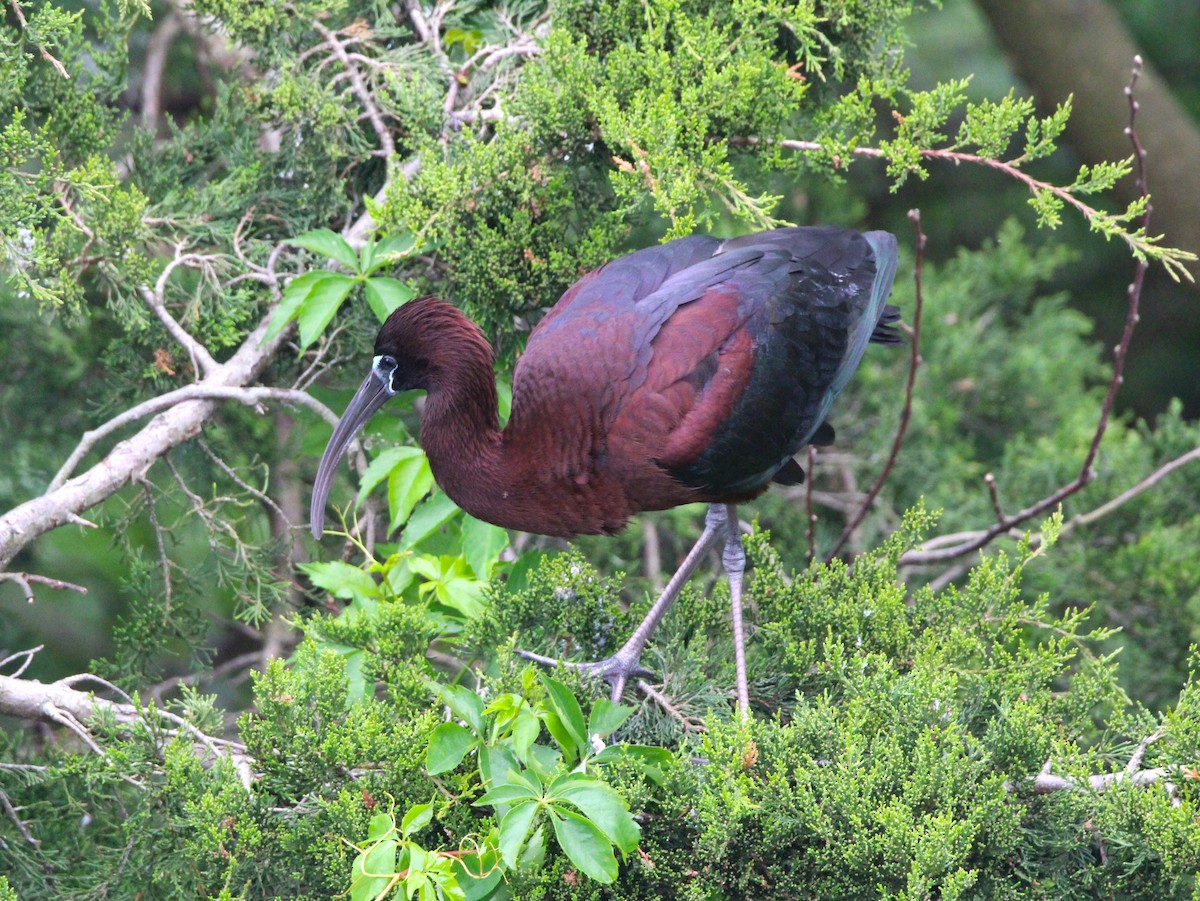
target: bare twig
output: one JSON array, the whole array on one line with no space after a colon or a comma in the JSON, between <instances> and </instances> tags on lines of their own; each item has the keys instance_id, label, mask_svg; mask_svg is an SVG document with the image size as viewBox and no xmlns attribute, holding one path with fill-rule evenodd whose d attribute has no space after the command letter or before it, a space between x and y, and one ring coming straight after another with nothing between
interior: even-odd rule
<instances>
[{"instance_id":1,"label":"bare twig","mask_svg":"<svg viewBox=\"0 0 1200 901\"><path fill-rule=\"evenodd\" d=\"M389 159L395 155L395 146L391 135L376 103L373 94L367 86L355 62L350 59L343 43L339 36L322 25L315 18L309 23L318 32L341 63L348 75L355 94L363 107L379 141L385 157Z\"/></svg>"},{"instance_id":2,"label":"bare twig","mask_svg":"<svg viewBox=\"0 0 1200 901\"><path fill-rule=\"evenodd\" d=\"M191 401L200 400L229 400L256 406L268 401L304 406L312 410L333 427L337 424L337 415L317 399L303 391L283 388L218 386L201 384L187 386L150 399L127 410L94 429L84 433L79 444L50 483L47 491L54 491L63 485L83 458L95 447L98 442L120 428L147 416L154 415Z\"/></svg>"},{"instance_id":3,"label":"bare twig","mask_svg":"<svg viewBox=\"0 0 1200 901\"><path fill-rule=\"evenodd\" d=\"M87 588L73 583L34 574L21 572L0 572L0 581L13 581L20 587L27 601L31 604L36 600L30 583L35 582L56 589L75 591L82 594L87 594Z\"/></svg>"},{"instance_id":4,"label":"bare twig","mask_svg":"<svg viewBox=\"0 0 1200 901\"><path fill-rule=\"evenodd\" d=\"M997 522L1004 522L1005 518L999 498L997 483L993 473L989 472L984 475L984 480L988 489L993 509L996 516Z\"/></svg>"},{"instance_id":5,"label":"bare twig","mask_svg":"<svg viewBox=\"0 0 1200 901\"><path fill-rule=\"evenodd\" d=\"M136 479L141 487L147 514L155 539L163 581L163 598L165 609L170 610L173 599L173 588L172 569L173 565L167 552L162 526L159 522L155 505L154 487L147 477L143 475Z\"/></svg>"},{"instance_id":6,"label":"bare twig","mask_svg":"<svg viewBox=\"0 0 1200 901\"><path fill-rule=\"evenodd\" d=\"M22 836L35 850L40 850L41 842L32 835L25 823L21 819L6 793L0 790L0 807L2 807L5 813L15 825Z\"/></svg>"},{"instance_id":7,"label":"bare twig","mask_svg":"<svg viewBox=\"0 0 1200 901\"><path fill-rule=\"evenodd\" d=\"M165 739L185 734L195 742L198 755L207 761L225 756L233 763L247 788L253 778L253 760L241 744L206 735L178 715L159 709L143 710L132 704L108 701L74 689L70 683L86 677L82 675L47 684L0 675L0 713L18 718L59 724L71 730L96 754L105 757L105 752L87 729L87 724L102 713L127 732L137 725L155 726L154 717L171 723L173 727L159 730ZM88 676L89 681L97 681L95 677Z\"/></svg>"},{"instance_id":8,"label":"bare twig","mask_svg":"<svg viewBox=\"0 0 1200 901\"><path fill-rule=\"evenodd\" d=\"M1166 730L1164 726L1148 736L1141 741L1126 766L1125 771L1128 775L1133 775L1140 769L1146 753L1150 745L1164 737L1166 734Z\"/></svg>"},{"instance_id":9,"label":"bare twig","mask_svg":"<svg viewBox=\"0 0 1200 901\"><path fill-rule=\"evenodd\" d=\"M233 468L222 458L214 452L206 442L199 439L198 443L202 451L237 485L249 494L254 497L283 522L288 530L293 529L293 524L276 502L264 492L255 488L239 477Z\"/></svg>"},{"instance_id":10,"label":"bare twig","mask_svg":"<svg viewBox=\"0 0 1200 901\"><path fill-rule=\"evenodd\" d=\"M1172 806L1178 807L1181 803L1177 793L1177 786L1168 780L1174 770L1167 768L1156 768L1145 770L1139 770L1131 773L1126 771L1098 774L1087 777L1086 784L1089 789L1096 792L1103 791L1123 783L1127 783L1137 786L1145 786L1160 784L1170 797ZM1057 791L1079 789L1082 785L1079 780L1050 773L1042 773L1031 780L1033 789L1037 794L1047 794Z\"/></svg>"},{"instance_id":11,"label":"bare twig","mask_svg":"<svg viewBox=\"0 0 1200 901\"><path fill-rule=\"evenodd\" d=\"M1064 534L1073 529L1101 518L1125 503L1149 489L1175 470L1191 462L1200 460L1200 446L1179 456L1165 464L1124 492L1093 510L1073 517L1064 523L1060 534Z\"/></svg>"},{"instance_id":12,"label":"bare twig","mask_svg":"<svg viewBox=\"0 0 1200 901\"><path fill-rule=\"evenodd\" d=\"M176 245L174 258L166 264L153 289L145 285L139 290L144 300L174 339L187 351L198 377L212 375L220 366L204 346L185 330L166 308L165 299L166 286L174 270L181 265L196 268L206 268L212 265L212 258L198 254L186 254L182 252L182 245Z\"/></svg>"},{"instance_id":13,"label":"bare twig","mask_svg":"<svg viewBox=\"0 0 1200 901\"><path fill-rule=\"evenodd\" d=\"M838 541L826 557L827 562L835 558L864 519L890 474L899 456L911 417L916 374L921 362L919 347L921 321L924 301L922 281L926 237L922 228L919 209L909 210L908 216L914 227L915 237L915 254L914 273L915 299L911 333L910 364L905 389L905 400L890 453L882 471L870 489L857 513L846 526Z\"/></svg>"},{"instance_id":14,"label":"bare twig","mask_svg":"<svg viewBox=\"0 0 1200 901\"><path fill-rule=\"evenodd\" d=\"M109 497L171 448L195 435L215 409L213 401L203 396L205 392L234 389L256 378L265 368L285 339L283 334L263 341L270 318L270 312L248 335L233 356L199 384L191 387L197 391L196 399L173 403L133 437L116 445L103 461L81 475L64 482L60 480L44 494L24 503L0 516L0 568L5 567L17 552L40 535L69 521L74 516Z\"/></svg>"},{"instance_id":15,"label":"bare twig","mask_svg":"<svg viewBox=\"0 0 1200 901\"><path fill-rule=\"evenodd\" d=\"M663 693L659 691L643 678L638 678L637 683L638 688L648 697L652 700L665 712L680 723L685 732L692 733L706 732L706 727L701 719L684 715Z\"/></svg>"},{"instance_id":16,"label":"bare twig","mask_svg":"<svg viewBox=\"0 0 1200 901\"><path fill-rule=\"evenodd\" d=\"M24 662L20 665L16 671L10 674L14 678L19 678L31 663L34 656L39 652L44 649L44 645L37 645L39 646L22 651L14 653L0 661L0 668L1 668L18 659L24 658Z\"/></svg>"},{"instance_id":17,"label":"bare twig","mask_svg":"<svg viewBox=\"0 0 1200 901\"><path fill-rule=\"evenodd\" d=\"M437 38L422 10L420 0L407 0L406 8L417 35L422 42L433 46Z\"/></svg>"},{"instance_id":18,"label":"bare twig","mask_svg":"<svg viewBox=\"0 0 1200 901\"><path fill-rule=\"evenodd\" d=\"M1139 317L1139 302L1148 264L1145 259L1137 259L1134 278L1127 290L1128 305L1123 333L1114 350L1112 373L1101 407L1097 425L1077 476L1067 484L1014 514L1006 515L999 511L1000 519L990 528L969 533L962 541L947 547L933 548L927 543L904 554L899 561L904 566L933 564L950 561L985 547L999 536L1030 520L1059 506L1062 501L1080 491L1096 477L1093 466L1108 424L1118 391L1122 384L1125 361ZM1146 177L1146 153L1137 137L1135 122L1138 105L1133 96L1133 90L1141 71L1141 60L1139 56L1135 61L1130 84L1126 92L1129 103L1129 125L1126 130L1134 147L1138 189L1141 197L1148 197ZM1141 220L1143 229L1148 228L1152 208L1148 203Z\"/></svg>"},{"instance_id":19,"label":"bare twig","mask_svg":"<svg viewBox=\"0 0 1200 901\"><path fill-rule=\"evenodd\" d=\"M62 63L50 53L44 45L36 44L42 58L52 65L62 77L69 80L71 76ZM28 24L21 6L18 0L10 0L10 7L14 12L20 26L23 31L27 30Z\"/></svg>"}]
</instances>

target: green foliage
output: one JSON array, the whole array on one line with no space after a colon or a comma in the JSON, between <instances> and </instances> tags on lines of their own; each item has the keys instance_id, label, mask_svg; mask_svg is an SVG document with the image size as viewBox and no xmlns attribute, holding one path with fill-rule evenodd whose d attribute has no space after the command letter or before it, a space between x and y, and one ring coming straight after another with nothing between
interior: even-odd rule
<instances>
[{"instance_id":1,"label":"green foliage","mask_svg":"<svg viewBox=\"0 0 1200 901\"><path fill-rule=\"evenodd\" d=\"M311 270L291 281L263 339L268 340L278 334L293 320L298 321L301 350L307 349L327 327L355 286L361 286L369 306L381 323L397 308L415 296L415 291L393 277L372 275L378 270L395 263L414 251L415 244L411 234L392 235L377 243L372 235L357 255L343 238L328 229L318 229L298 236L287 242L333 260L355 273L353 277L325 269Z\"/></svg>"},{"instance_id":2,"label":"green foliage","mask_svg":"<svg viewBox=\"0 0 1200 901\"><path fill-rule=\"evenodd\" d=\"M1038 795L1031 783L1049 759L1053 773L1074 778L1121 770L1139 741L1156 732L1143 766L1171 766L1200 752L1195 687L1190 681L1169 716L1159 719L1130 703L1117 686L1115 661L1094 651L1097 638L1078 614L1057 615L1021 586L1033 564L1060 552L1044 542L986 558L961 587L918 591L906 601L895 563L932 521L918 510L878 553L800 574L785 574L763 539L752 542L757 633L750 646L752 673L761 674L765 654L782 679L751 682L756 705L780 706L781 713L741 726L728 713L710 712L699 741L678 730L672 748L635 751L612 737L636 738L638 716L526 668L480 686L482 694L454 684L433 684L437 705L389 687L352 697L344 657L312 640L301 646L291 667L276 660L257 681L255 710L239 723L257 774L247 791L228 765L203 770L184 736L161 748L152 732L105 737L109 758L64 756L61 773L4 770L0 790L21 796L23 816L47 838L83 809L94 817L95 841L128 843L148 870L123 869L114 877L133 890L149 871L163 898L229 890L253 898L282 893L310 897L350 890L365 898L405 883L452 897L456 884L472 898L506 890L514 897L588 897L587 878L612 879L612 897L700 897L1091 897L1188 897L1200 862L1193 793L1182 770L1179 808L1160 788L1125 785ZM55 841L33 859L17 858L13 877L43 883L48 864L66 893L72 851ZM177 852L181 834L195 868L166 878L162 870ZM149 767L165 773L153 786L129 787L121 775ZM82 767L90 787L68 804L61 793ZM19 762L31 749L12 735L5 758ZM340 627L343 617L320 615L309 629ZM122 803L134 822L107 813ZM496 819L480 824L480 809L492 809ZM436 821L431 843L416 837ZM565 590L557 606L574 606Z\"/></svg>"},{"instance_id":3,"label":"green foliage","mask_svg":"<svg viewBox=\"0 0 1200 901\"><path fill-rule=\"evenodd\" d=\"M979 252L962 252L944 264L926 267L924 278L926 309L920 347L922 359L908 435L882 495L891 512L880 521L868 519L865 545L879 543L902 511L921 501L943 512L939 530L953 534L994 520L984 474L993 474L1003 510L1016 511L1075 477L1093 436L1107 376L1103 350L1090 341L1091 323L1061 293L1044 289L1072 259L1067 251L1052 244L1033 250L1020 227L1010 221ZM1191 626L1196 584L1186 536L1194 533L1200 505L1190 493L1176 489L1188 477L1181 471L1164 480L1162 491L1148 491L1093 522L1073 527L1050 561L1039 563L1026 577L1057 611L1095 606L1097 622L1123 631L1101 643L1107 653L1123 647L1122 683L1132 695L1160 709L1170 704L1188 675L1189 646L1199 635ZM1110 424L1096 464L1094 481L1064 504L1065 519L1092 511L1200 443L1200 428L1183 420L1177 403L1152 426L1119 418ZM882 465L894 433L907 359L871 353L831 419L846 447L875 449L858 478L866 482ZM797 562L808 545L803 526L786 516L786 508L768 498L756 505L762 522L770 524L780 551ZM818 556L835 541L842 522L824 511L817 526ZM817 460L816 487L836 491L841 479ZM911 286L901 283L897 299L903 308L911 309Z\"/></svg>"},{"instance_id":4,"label":"green foliage","mask_svg":"<svg viewBox=\"0 0 1200 901\"><path fill-rule=\"evenodd\" d=\"M420 831L432 821L433 803L412 806L405 814L398 828L392 813L379 813L371 818L367 840L361 845L362 851L354 860L353 879L349 893L350 901L365 901L385 898L395 888L403 887L405 898L417 897L424 901L463 901L467 897L459 886L455 871L462 868L461 859L451 854L427 851L409 837ZM494 866L487 880L494 884L501 876Z\"/></svg>"}]
</instances>

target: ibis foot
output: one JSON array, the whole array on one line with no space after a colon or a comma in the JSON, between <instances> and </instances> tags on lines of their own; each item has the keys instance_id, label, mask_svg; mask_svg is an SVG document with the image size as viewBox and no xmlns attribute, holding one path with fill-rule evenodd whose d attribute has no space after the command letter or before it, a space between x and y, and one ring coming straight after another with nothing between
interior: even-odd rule
<instances>
[{"instance_id":1,"label":"ibis foot","mask_svg":"<svg viewBox=\"0 0 1200 901\"><path fill-rule=\"evenodd\" d=\"M640 664L640 654L623 653L624 649L600 661L588 662L570 662L522 650L516 650L517 656L548 667L561 667L571 669L591 678L603 680L611 686L613 702L619 702L628 682L632 679L653 677L654 673Z\"/></svg>"}]
</instances>

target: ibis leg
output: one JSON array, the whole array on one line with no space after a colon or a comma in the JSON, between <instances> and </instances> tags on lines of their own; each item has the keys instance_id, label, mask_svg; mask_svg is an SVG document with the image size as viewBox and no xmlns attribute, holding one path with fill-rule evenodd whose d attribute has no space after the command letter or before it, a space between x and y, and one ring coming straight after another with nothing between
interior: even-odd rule
<instances>
[{"instance_id":1,"label":"ibis leg","mask_svg":"<svg viewBox=\"0 0 1200 901\"><path fill-rule=\"evenodd\" d=\"M745 562L745 552L740 533L736 509L733 505L727 505L727 519L725 525L725 545L722 556L722 561L730 586L732 625L734 647L737 701L739 712L743 719L749 719L749 702L748 683L745 656L745 633L743 621L741 600Z\"/></svg>"},{"instance_id":2,"label":"ibis leg","mask_svg":"<svg viewBox=\"0 0 1200 901\"><path fill-rule=\"evenodd\" d=\"M516 652L522 657L549 666L568 666L604 679L612 686L612 700L619 701L630 678L653 675L640 664L641 655L651 635L703 558L722 539L729 545L729 533L727 507L721 504L711 504L708 511L704 531L646 616L623 646L608 658L592 663L569 663L524 651ZM733 528L736 535L736 518ZM738 537L738 548L742 547Z\"/></svg>"}]
</instances>

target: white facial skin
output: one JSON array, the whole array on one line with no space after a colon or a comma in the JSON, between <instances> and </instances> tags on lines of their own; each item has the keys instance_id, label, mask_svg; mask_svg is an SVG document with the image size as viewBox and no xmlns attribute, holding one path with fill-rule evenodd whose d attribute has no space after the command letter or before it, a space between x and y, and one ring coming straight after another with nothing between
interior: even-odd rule
<instances>
[{"instance_id":1,"label":"white facial skin","mask_svg":"<svg viewBox=\"0 0 1200 901\"><path fill-rule=\"evenodd\" d=\"M393 395L397 393L397 390L392 383L392 379L397 368L394 359L385 355L376 355L373 359L372 369L376 376L385 387L389 394Z\"/></svg>"}]
</instances>

